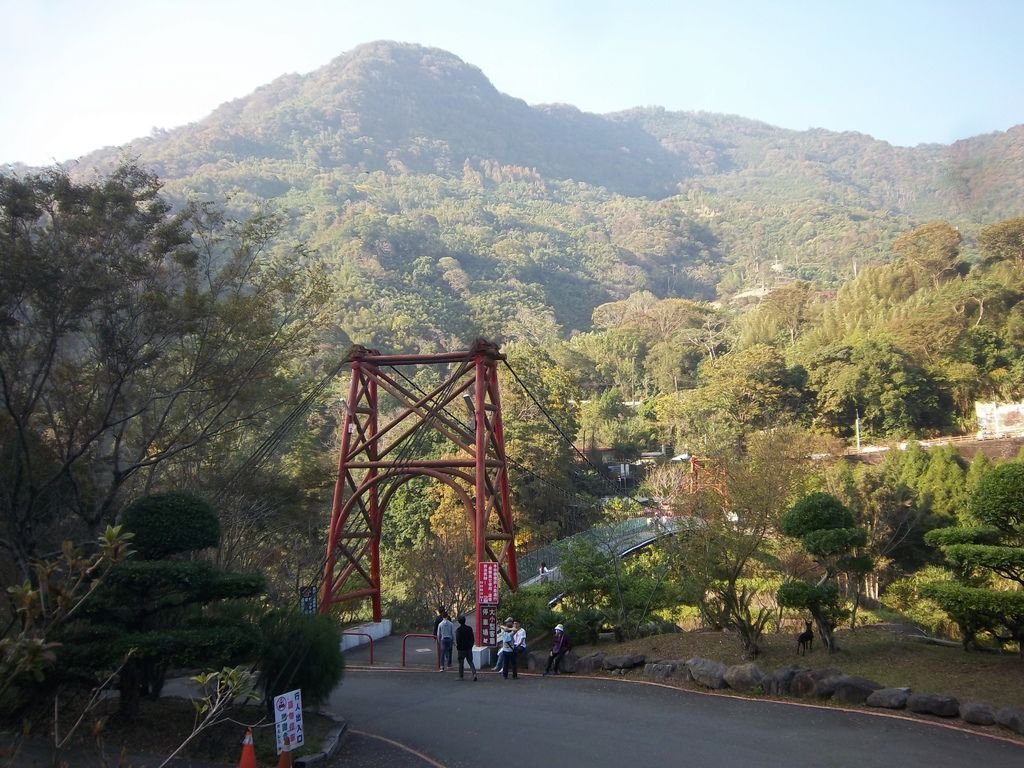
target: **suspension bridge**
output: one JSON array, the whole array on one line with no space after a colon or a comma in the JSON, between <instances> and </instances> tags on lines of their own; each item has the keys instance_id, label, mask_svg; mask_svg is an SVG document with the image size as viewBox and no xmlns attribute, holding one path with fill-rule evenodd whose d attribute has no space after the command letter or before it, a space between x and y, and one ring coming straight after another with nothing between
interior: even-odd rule
<instances>
[{"instance_id":1,"label":"suspension bridge","mask_svg":"<svg viewBox=\"0 0 1024 768\"><path fill-rule=\"evenodd\" d=\"M624 497L623 490L589 460L495 345L479 338L467 350L443 353L386 355L360 346L353 347L341 363L326 374L301 403L234 475L239 483L269 457L346 366L352 371L340 432L339 460L326 550L318 570L319 611L326 612L336 605L369 600L376 623L382 620L380 538L385 512L400 487L414 478L427 478L449 486L464 508L472 536L477 582L476 637L484 639L480 605L496 603L499 580L513 589L537 579L542 561L556 572L567 545L584 540L622 557L680 529L680 522L645 508L638 499L631 499L644 516L571 532L581 522L566 514L571 536L523 555L517 554L509 484L510 469L526 482L543 484L566 500L566 509L593 510L601 501L578 486L603 484L608 496ZM571 488L507 456L498 375L502 365L577 461L577 475L569 477ZM439 438L446 447L444 456L431 455L430 448ZM696 462L692 462L691 485L698 479ZM582 520L593 521L595 514L582 514ZM585 478L578 476L579 467L591 474ZM437 382L424 388L417 381ZM427 368L433 375L419 376Z\"/></svg>"}]
</instances>

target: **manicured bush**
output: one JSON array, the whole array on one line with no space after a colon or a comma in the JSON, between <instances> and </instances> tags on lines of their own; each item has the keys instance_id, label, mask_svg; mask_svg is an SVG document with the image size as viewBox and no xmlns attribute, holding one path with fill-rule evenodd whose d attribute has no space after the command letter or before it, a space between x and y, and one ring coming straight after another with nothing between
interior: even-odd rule
<instances>
[{"instance_id":1,"label":"manicured bush","mask_svg":"<svg viewBox=\"0 0 1024 768\"><path fill-rule=\"evenodd\" d=\"M277 610L269 611L260 621L262 648L259 661L260 677L259 684L264 694L268 708L272 706L274 696L296 689L302 689L303 705L315 705L325 701L341 680L344 672L344 660L339 647L340 631L334 619L325 615L307 616L292 610Z\"/></svg>"},{"instance_id":2,"label":"manicured bush","mask_svg":"<svg viewBox=\"0 0 1024 768\"><path fill-rule=\"evenodd\" d=\"M219 543L220 529L218 516L211 506L197 496L183 492L170 492L141 497L127 506L121 514L121 521L125 528L134 534L132 545L140 557L146 559L160 559L175 554L213 547Z\"/></svg>"}]
</instances>

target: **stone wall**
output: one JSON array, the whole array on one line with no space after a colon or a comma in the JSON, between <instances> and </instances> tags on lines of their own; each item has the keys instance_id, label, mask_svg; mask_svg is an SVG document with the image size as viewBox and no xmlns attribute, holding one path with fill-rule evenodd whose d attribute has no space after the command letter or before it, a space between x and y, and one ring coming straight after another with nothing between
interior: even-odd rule
<instances>
[{"instance_id":1,"label":"stone wall","mask_svg":"<svg viewBox=\"0 0 1024 768\"><path fill-rule=\"evenodd\" d=\"M1019 734L1024 734L1024 710L1013 708L996 709L982 702L960 701L953 697L924 692L915 692L906 687L888 688L869 679L846 675L834 668L812 669L797 665L788 665L768 672L755 663L728 666L717 661L696 657L685 660L648 659L642 654L606 656L602 653L594 653L579 658L570 652L563 660L562 672L605 672L619 676L642 668L642 675L653 680L688 682L713 690L729 689L745 693L762 693L770 696L833 701L844 704L896 710L901 710L948 719L957 718L967 723L986 726L997 725Z\"/></svg>"}]
</instances>

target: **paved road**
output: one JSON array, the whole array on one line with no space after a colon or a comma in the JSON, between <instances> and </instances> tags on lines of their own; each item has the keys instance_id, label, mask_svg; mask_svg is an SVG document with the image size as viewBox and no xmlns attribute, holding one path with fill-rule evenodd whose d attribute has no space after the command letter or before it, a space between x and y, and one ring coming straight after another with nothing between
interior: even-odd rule
<instances>
[{"instance_id":1,"label":"paved road","mask_svg":"<svg viewBox=\"0 0 1024 768\"><path fill-rule=\"evenodd\" d=\"M351 734L332 766L349 768L441 766L455 768L550 765L562 768L663 765L711 768L753 765L764 768L825 765L841 768L890 768L895 765L937 768L984 765L1024 765L1024 746L910 721L857 713L714 696L610 679L523 676L515 682L488 672L478 682L458 681L456 673L429 671L365 671L351 668L330 702L330 708L348 720Z\"/></svg>"}]
</instances>

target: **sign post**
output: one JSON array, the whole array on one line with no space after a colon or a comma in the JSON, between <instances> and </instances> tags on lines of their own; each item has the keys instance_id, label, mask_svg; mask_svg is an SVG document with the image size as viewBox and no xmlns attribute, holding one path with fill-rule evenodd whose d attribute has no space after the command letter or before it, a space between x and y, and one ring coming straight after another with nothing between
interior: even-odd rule
<instances>
[{"instance_id":1,"label":"sign post","mask_svg":"<svg viewBox=\"0 0 1024 768\"><path fill-rule=\"evenodd\" d=\"M310 585L299 588L300 612L304 615L316 615L318 608L318 594L316 586Z\"/></svg>"},{"instance_id":2,"label":"sign post","mask_svg":"<svg viewBox=\"0 0 1024 768\"><path fill-rule=\"evenodd\" d=\"M299 689L274 697L275 727L278 754L304 746L304 728L302 714L301 689Z\"/></svg>"},{"instance_id":3,"label":"sign post","mask_svg":"<svg viewBox=\"0 0 1024 768\"><path fill-rule=\"evenodd\" d=\"M497 644L497 609L499 598L500 571L498 563L493 561L478 562L477 585L477 606L479 629L477 642L482 646L491 646Z\"/></svg>"}]
</instances>

